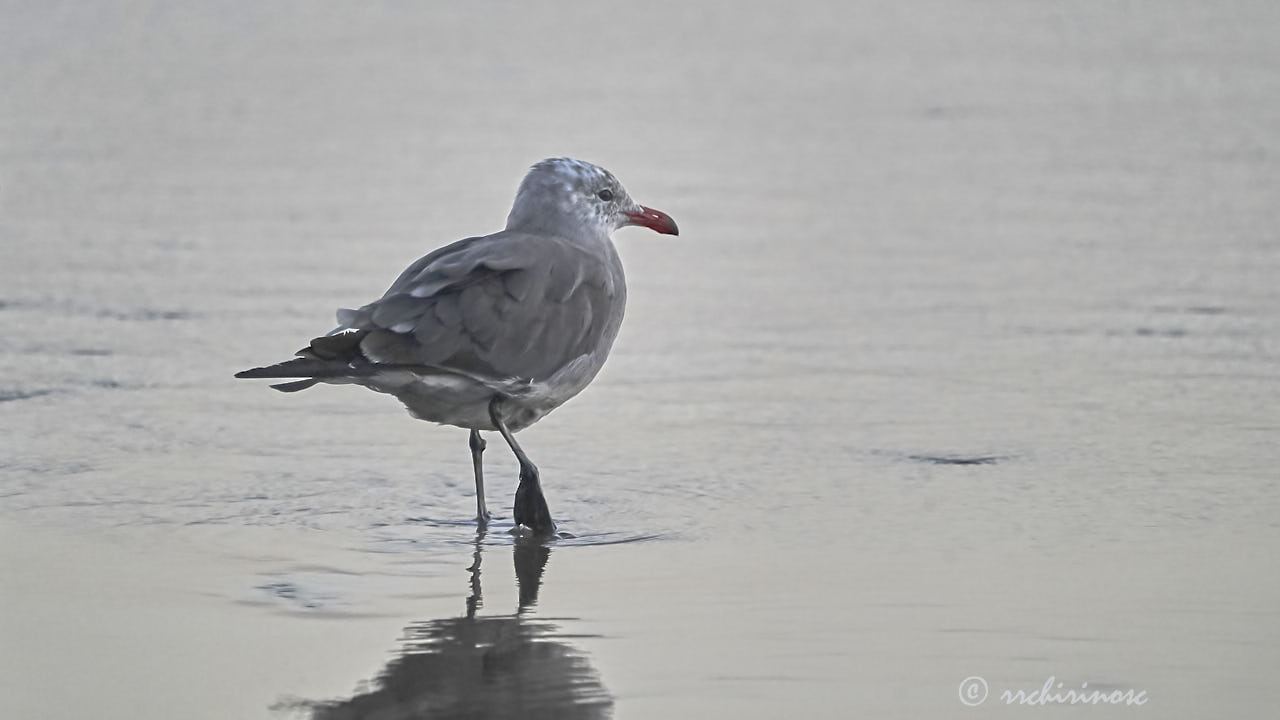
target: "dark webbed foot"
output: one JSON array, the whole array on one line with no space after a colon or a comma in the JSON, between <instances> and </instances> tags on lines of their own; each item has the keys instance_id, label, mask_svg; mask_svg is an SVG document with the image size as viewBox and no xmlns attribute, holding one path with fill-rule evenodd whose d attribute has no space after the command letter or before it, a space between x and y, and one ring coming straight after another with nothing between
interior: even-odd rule
<instances>
[{"instance_id":1,"label":"dark webbed foot","mask_svg":"<svg viewBox=\"0 0 1280 720\"><path fill-rule=\"evenodd\" d=\"M524 525L538 534L552 534L555 530L556 526L550 514L549 509L540 486L537 468L530 463L521 465L520 481L514 498L513 519L517 526Z\"/></svg>"},{"instance_id":2,"label":"dark webbed foot","mask_svg":"<svg viewBox=\"0 0 1280 720\"><path fill-rule=\"evenodd\" d=\"M496 394L490 402L489 411L491 422L508 444L520 464L520 482L516 492L513 513L513 519L517 526L524 525L540 535L550 534L554 532L556 526L552 519L540 486L539 477L537 469L515 440L503 419L501 410L504 397Z\"/></svg>"}]
</instances>

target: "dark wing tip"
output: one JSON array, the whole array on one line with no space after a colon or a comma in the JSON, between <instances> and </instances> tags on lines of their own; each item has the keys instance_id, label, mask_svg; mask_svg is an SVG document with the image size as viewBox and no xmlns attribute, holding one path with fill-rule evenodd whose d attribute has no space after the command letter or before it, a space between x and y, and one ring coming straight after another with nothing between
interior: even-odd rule
<instances>
[{"instance_id":1,"label":"dark wing tip","mask_svg":"<svg viewBox=\"0 0 1280 720\"><path fill-rule=\"evenodd\" d=\"M316 379L305 379L291 382L270 385L271 388L284 393L292 393L307 389L313 386L320 381Z\"/></svg>"}]
</instances>

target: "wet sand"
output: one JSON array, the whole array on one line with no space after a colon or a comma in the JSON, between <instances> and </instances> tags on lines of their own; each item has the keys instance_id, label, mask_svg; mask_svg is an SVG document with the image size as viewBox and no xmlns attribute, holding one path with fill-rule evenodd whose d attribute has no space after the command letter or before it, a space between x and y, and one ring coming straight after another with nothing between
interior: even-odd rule
<instances>
[{"instance_id":1,"label":"wet sand","mask_svg":"<svg viewBox=\"0 0 1280 720\"><path fill-rule=\"evenodd\" d=\"M806 5L779 16L726 3L645 8L606 3L538 11L513 6L196 8L142 3L8 7L0 31L0 609L0 717L680 717L1023 716L1043 709L1006 705L998 695L1045 684L1146 692L1147 705L1061 710L1092 717L1254 717L1274 706L1280 642L1279 546L1280 268L1280 63L1276 11L1260 3L1028 6L1024 4ZM375 298L408 261L449 240L499 228L525 166L564 153L613 169L636 197L680 221L678 240L625 229L615 237L628 271L629 313L609 364L587 392L522 434L565 537L542 545L509 534L516 463L494 442L486 456L494 528L477 536L465 431L413 421L389 398L333 386L285 397L231 373L284 355L332 325L332 310ZM981 675L991 694L976 710L962 704L961 681Z\"/></svg>"}]
</instances>

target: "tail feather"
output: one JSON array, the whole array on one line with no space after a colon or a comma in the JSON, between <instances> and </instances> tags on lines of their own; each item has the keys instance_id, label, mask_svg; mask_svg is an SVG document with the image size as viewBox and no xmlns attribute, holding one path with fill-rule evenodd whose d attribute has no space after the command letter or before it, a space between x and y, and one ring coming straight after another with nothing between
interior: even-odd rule
<instances>
[{"instance_id":1,"label":"tail feather","mask_svg":"<svg viewBox=\"0 0 1280 720\"><path fill-rule=\"evenodd\" d=\"M269 366L250 369L236 373L236 378L321 378L344 377L366 377L376 374L377 370L372 365L356 366L346 362L306 357L294 359Z\"/></svg>"},{"instance_id":2,"label":"tail feather","mask_svg":"<svg viewBox=\"0 0 1280 720\"><path fill-rule=\"evenodd\" d=\"M339 352L353 344L352 338L343 335L324 337L300 352L303 356L269 366L253 368L236 373L234 377L245 379L272 379L299 378L295 381L270 385L273 389L288 393L304 390L328 379L345 378L372 378L390 372L408 372L424 376L449 376L467 379L479 384L492 388L495 392L519 397L530 391L532 381L513 377L505 378L485 377L468 371L436 365L413 363L374 363L362 358L349 360L344 357L324 357Z\"/></svg>"},{"instance_id":3,"label":"tail feather","mask_svg":"<svg viewBox=\"0 0 1280 720\"><path fill-rule=\"evenodd\" d=\"M309 383L306 387L329 378L365 378L374 377L386 372L406 371L424 375L448 375L465 377L487 385L490 381L467 372L434 365L420 364L355 362L350 363L340 360L326 360L315 357L300 357L272 365L245 370L235 374L236 378L252 379L303 378L300 382L279 384L271 386L284 392L294 392L305 388L302 383Z\"/></svg>"},{"instance_id":4,"label":"tail feather","mask_svg":"<svg viewBox=\"0 0 1280 720\"><path fill-rule=\"evenodd\" d=\"M286 383L282 383L270 385L271 388L281 392L290 393L308 389L321 381L314 379L306 379Z\"/></svg>"}]
</instances>

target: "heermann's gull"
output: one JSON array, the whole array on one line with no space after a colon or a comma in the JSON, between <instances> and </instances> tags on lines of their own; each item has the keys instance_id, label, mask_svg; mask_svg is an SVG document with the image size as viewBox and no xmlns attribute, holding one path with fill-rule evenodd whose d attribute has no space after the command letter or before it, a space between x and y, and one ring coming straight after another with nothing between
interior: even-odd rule
<instances>
[{"instance_id":1,"label":"heermann's gull","mask_svg":"<svg viewBox=\"0 0 1280 720\"><path fill-rule=\"evenodd\" d=\"M489 518L484 497L481 430L498 430L521 464L514 505L513 522L544 534L555 528L541 490L538 471L512 436L583 390L601 369L621 324L626 296L623 268L609 234L622 226L640 225L665 234L678 235L676 223L665 213L636 204L612 173L592 164L564 157L536 163L521 182L504 231L463 239L426 255L406 268L380 299L357 310L338 310L339 327L299 351L295 359L238 373L238 378L304 378L271 386L286 393L306 389L317 383L353 383L397 397L416 418L469 429L477 496L477 521L483 525Z\"/></svg>"}]
</instances>

